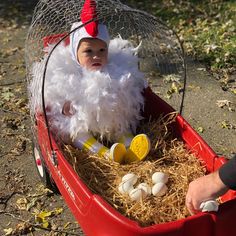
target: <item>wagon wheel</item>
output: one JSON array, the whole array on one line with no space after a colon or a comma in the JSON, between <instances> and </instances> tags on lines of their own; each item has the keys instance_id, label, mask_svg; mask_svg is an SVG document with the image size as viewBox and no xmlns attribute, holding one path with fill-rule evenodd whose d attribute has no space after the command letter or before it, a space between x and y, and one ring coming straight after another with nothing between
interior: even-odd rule
<instances>
[{"instance_id":1,"label":"wagon wheel","mask_svg":"<svg viewBox=\"0 0 236 236\"><path fill-rule=\"evenodd\" d=\"M41 181L45 187L46 187L51 190L55 193L59 193L59 191L48 170L46 166L43 158L42 157L41 151L39 146L33 142L33 156L35 165L39 176Z\"/></svg>"}]
</instances>

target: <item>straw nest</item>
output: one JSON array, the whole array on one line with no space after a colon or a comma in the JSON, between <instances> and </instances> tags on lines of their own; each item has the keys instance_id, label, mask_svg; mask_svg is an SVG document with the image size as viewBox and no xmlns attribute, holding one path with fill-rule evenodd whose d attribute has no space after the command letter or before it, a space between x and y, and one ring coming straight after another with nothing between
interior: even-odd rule
<instances>
[{"instance_id":1,"label":"straw nest","mask_svg":"<svg viewBox=\"0 0 236 236\"><path fill-rule=\"evenodd\" d=\"M175 121L176 113L172 113L160 118L154 122L149 122L142 125L139 131L144 132L150 137L152 148L148 157L143 161L123 165L104 159L100 157L83 152L68 145L64 146L64 151L69 162L91 191L102 196L105 200L122 214L131 219L136 221L142 226L149 226L155 224L174 221L190 216L185 206L185 197L189 183L196 178L205 175L206 170L200 162L190 151L186 149L183 142L173 137L172 125ZM131 201L128 195L122 195L118 190L118 186L123 176L128 173L135 173L138 177L138 183L145 182L151 186L153 186L151 176L155 171L161 171L169 175L169 179L167 183L168 191L163 197L156 197L151 195L141 201L135 202Z\"/></svg>"}]
</instances>

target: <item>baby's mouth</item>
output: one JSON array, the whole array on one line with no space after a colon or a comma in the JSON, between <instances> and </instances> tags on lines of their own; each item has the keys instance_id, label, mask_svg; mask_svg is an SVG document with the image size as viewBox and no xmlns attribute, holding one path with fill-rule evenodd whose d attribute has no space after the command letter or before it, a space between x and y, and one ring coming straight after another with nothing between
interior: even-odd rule
<instances>
[{"instance_id":1,"label":"baby's mouth","mask_svg":"<svg viewBox=\"0 0 236 236\"><path fill-rule=\"evenodd\" d=\"M99 63L93 63L92 66L97 67L99 67L103 64Z\"/></svg>"}]
</instances>

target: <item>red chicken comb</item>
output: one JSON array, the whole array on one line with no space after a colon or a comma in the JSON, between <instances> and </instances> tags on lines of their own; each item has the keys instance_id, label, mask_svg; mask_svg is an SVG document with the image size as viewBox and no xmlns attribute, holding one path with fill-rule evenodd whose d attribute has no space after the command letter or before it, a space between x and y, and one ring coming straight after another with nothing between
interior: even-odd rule
<instances>
[{"instance_id":1,"label":"red chicken comb","mask_svg":"<svg viewBox=\"0 0 236 236\"><path fill-rule=\"evenodd\" d=\"M83 24L84 24L91 20L95 20L85 25L85 28L88 34L95 38L98 34L98 21L94 19L98 18L97 17L96 5L96 1L92 0L85 0L82 10L81 15L81 20Z\"/></svg>"}]
</instances>

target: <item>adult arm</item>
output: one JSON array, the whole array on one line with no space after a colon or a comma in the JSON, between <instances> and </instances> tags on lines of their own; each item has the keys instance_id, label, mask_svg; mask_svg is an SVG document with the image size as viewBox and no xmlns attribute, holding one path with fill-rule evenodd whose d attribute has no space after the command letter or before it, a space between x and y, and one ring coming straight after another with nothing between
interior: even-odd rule
<instances>
[{"instance_id":1,"label":"adult arm","mask_svg":"<svg viewBox=\"0 0 236 236\"><path fill-rule=\"evenodd\" d=\"M191 214L195 214L200 211L200 204L205 201L215 199L227 192L230 189L236 189L236 156L233 157L233 158L226 163L218 170L208 175L199 178L193 181L189 184L189 186L186 197L186 205L188 209Z\"/></svg>"},{"instance_id":2,"label":"adult arm","mask_svg":"<svg viewBox=\"0 0 236 236\"><path fill-rule=\"evenodd\" d=\"M219 169L219 176L223 183L230 189L236 190L236 153L232 159L231 159L226 163Z\"/></svg>"}]
</instances>

